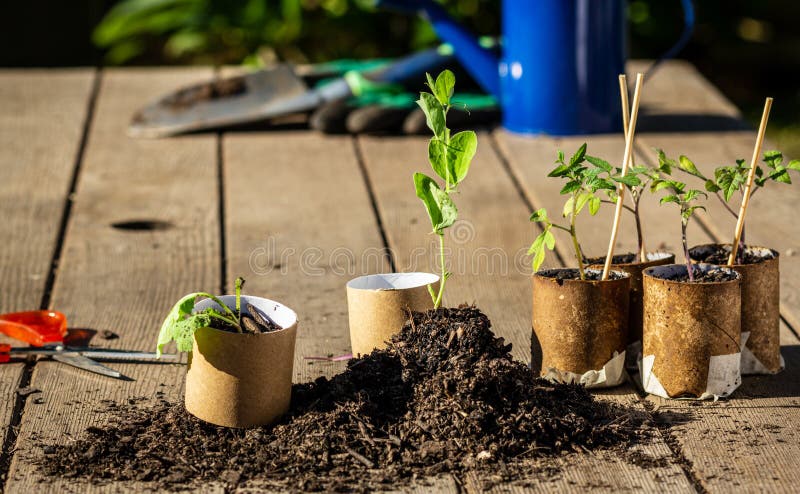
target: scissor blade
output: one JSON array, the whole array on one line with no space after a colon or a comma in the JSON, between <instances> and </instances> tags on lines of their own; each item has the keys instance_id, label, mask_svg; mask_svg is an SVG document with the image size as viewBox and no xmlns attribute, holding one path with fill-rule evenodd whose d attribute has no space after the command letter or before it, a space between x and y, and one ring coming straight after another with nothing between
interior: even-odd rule
<instances>
[{"instance_id":1,"label":"scissor blade","mask_svg":"<svg viewBox=\"0 0 800 494\"><path fill-rule=\"evenodd\" d=\"M52 358L57 361L82 369L95 373L115 378L122 378L121 373L103 365L89 358L77 353L62 353L52 355Z\"/></svg>"},{"instance_id":2,"label":"scissor blade","mask_svg":"<svg viewBox=\"0 0 800 494\"><path fill-rule=\"evenodd\" d=\"M159 357L155 352L144 352L109 349L76 348L70 347L66 350L78 352L82 355L92 359L115 361L148 361L170 363L175 363L180 362L181 354L163 354Z\"/></svg>"}]
</instances>

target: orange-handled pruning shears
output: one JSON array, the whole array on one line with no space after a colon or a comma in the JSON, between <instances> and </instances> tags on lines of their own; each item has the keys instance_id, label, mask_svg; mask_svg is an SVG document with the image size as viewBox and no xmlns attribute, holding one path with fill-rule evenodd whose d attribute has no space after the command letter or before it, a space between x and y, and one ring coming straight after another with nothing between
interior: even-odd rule
<instances>
[{"instance_id":1,"label":"orange-handled pruning shears","mask_svg":"<svg viewBox=\"0 0 800 494\"><path fill-rule=\"evenodd\" d=\"M0 344L0 363L8 362L12 355L36 355L49 356L58 361L79 368L110 377L123 378L119 372L103 365L92 359L119 361L152 361L158 358L154 352L139 352L122 350L64 346L64 338L67 334L67 320L64 314L54 311L27 311L0 315L0 332L15 339L29 343L31 347L12 347L7 344ZM178 354L163 354L158 361L177 362L181 359Z\"/></svg>"}]
</instances>

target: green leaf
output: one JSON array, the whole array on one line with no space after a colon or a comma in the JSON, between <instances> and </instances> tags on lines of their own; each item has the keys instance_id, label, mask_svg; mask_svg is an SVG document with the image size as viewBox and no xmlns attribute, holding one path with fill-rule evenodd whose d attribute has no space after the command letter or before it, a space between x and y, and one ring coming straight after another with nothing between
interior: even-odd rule
<instances>
[{"instance_id":1,"label":"green leaf","mask_svg":"<svg viewBox=\"0 0 800 494\"><path fill-rule=\"evenodd\" d=\"M705 181L705 188L708 192L715 193L721 190L719 186L712 180L709 179Z\"/></svg>"},{"instance_id":2,"label":"green leaf","mask_svg":"<svg viewBox=\"0 0 800 494\"><path fill-rule=\"evenodd\" d=\"M561 189L560 194L568 194L580 189L581 185L582 185L580 181L578 180L571 180Z\"/></svg>"},{"instance_id":3,"label":"green leaf","mask_svg":"<svg viewBox=\"0 0 800 494\"><path fill-rule=\"evenodd\" d=\"M433 132L436 137L443 139L444 137L446 126L446 119L444 109L437 99L433 94L422 92L417 103L426 116L426 121L427 125Z\"/></svg>"},{"instance_id":4,"label":"green leaf","mask_svg":"<svg viewBox=\"0 0 800 494\"><path fill-rule=\"evenodd\" d=\"M774 172L769 175L769 178L778 182L788 184L792 184L791 179L788 172L786 168L782 166L777 166Z\"/></svg>"},{"instance_id":5,"label":"green leaf","mask_svg":"<svg viewBox=\"0 0 800 494\"><path fill-rule=\"evenodd\" d=\"M589 192L583 192L578 195L576 206L576 212L575 210L576 216L584 208L587 203L593 196L593 194Z\"/></svg>"},{"instance_id":6,"label":"green leaf","mask_svg":"<svg viewBox=\"0 0 800 494\"><path fill-rule=\"evenodd\" d=\"M764 153L763 161L771 168L775 168L782 163L783 159L782 152L777 150L772 150Z\"/></svg>"},{"instance_id":7,"label":"green leaf","mask_svg":"<svg viewBox=\"0 0 800 494\"><path fill-rule=\"evenodd\" d=\"M445 70L440 73L435 82L435 94L442 106L448 106L454 91L455 81L455 75L449 70Z\"/></svg>"},{"instance_id":8,"label":"green leaf","mask_svg":"<svg viewBox=\"0 0 800 494\"><path fill-rule=\"evenodd\" d=\"M670 203L670 202L678 204L681 202L679 198L675 195L669 195L662 197L660 200L660 204Z\"/></svg>"},{"instance_id":9,"label":"green leaf","mask_svg":"<svg viewBox=\"0 0 800 494\"><path fill-rule=\"evenodd\" d=\"M570 165L565 164L561 164L551 171L547 176L550 177L561 177L566 175L566 173L571 169Z\"/></svg>"},{"instance_id":10,"label":"green leaf","mask_svg":"<svg viewBox=\"0 0 800 494\"><path fill-rule=\"evenodd\" d=\"M695 165L687 156L681 155L679 158L679 168L684 171L694 176L704 179L706 178L699 171Z\"/></svg>"},{"instance_id":11,"label":"green leaf","mask_svg":"<svg viewBox=\"0 0 800 494\"><path fill-rule=\"evenodd\" d=\"M466 177L470 167L471 162L477 150L477 137L474 131L463 131L452 136L449 144L448 161L448 166L450 166L451 173L455 178L454 183L458 184Z\"/></svg>"},{"instance_id":12,"label":"green leaf","mask_svg":"<svg viewBox=\"0 0 800 494\"><path fill-rule=\"evenodd\" d=\"M424 204L428 213L434 233L443 234L442 231L453 224L457 218L457 209L447 193L439 188L438 184L431 178L421 173L415 173L414 178L416 193Z\"/></svg>"},{"instance_id":13,"label":"green leaf","mask_svg":"<svg viewBox=\"0 0 800 494\"><path fill-rule=\"evenodd\" d=\"M606 161L598 157L591 156L586 154L585 158L588 162L606 172L610 173L613 169L612 165L611 165Z\"/></svg>"},{"instance_id":14,"label":"green leaf","mask_svg":"<svg viewBox=\"0 0 800 494\"><path fill-rule=\"evenodd\" d=\"M635 187L641 184L641 181L635 174L629 173L623 176L619 176L619 175L612 177L613 180L624 184L629 187Z\"/></svg>"},{"instance_id":15,"label":"green leaf","mask_svg":"<svg viewBox=\"0 0 800 494\"><path fill-rule=\"evenodd\" d=\"M545 245L549 250L553 250L555 246L555 237L548 226L548 228L544 231L545 235L544 241Z\"/></svg>"},{"instance_id":16,"label":"green leaf","mask_svg":"<svg viewBox=\"0 0 800 494\"><path fill-rule=\"evenodd\" d=\"M598 212L601 205L601 199L598 197L593 196L590 200L589 203L589 211L592 216L596 215L597 211Z\"/></svg>"},{"instance_id":17,"label":"green leaf","mask_svg":"<svg viewBox=\"0 0 800 494\"><path fill-rule=\"evenodd\" d=\"M435 81L431 75L430 73L426 72L425 76L426 74L427 85L431 91L431 92L435 92L436 88Z\"/></svg>"},{"instance_id":18,"label":"green leaf","mask_svg":"<svg viewBox=\"0 0 800 494\"><path fill-rule=\"evenodd\" d=\"M682 218L686 220L688 220L693 215L696 210L705 210L705 207L701 206L694 206L687 208L683 211L682 212Z\"/></svg>"},{"instance_id":19,"label":"green leaf","mask_svg":"<svg viewBox=\"0 0 800 494\"><path fill-rule=\"evenodd\" d=\"M658 159L658 170L663 173L670 174L673 167L675 167L675 162L671 159L666 157L665 153L661 149L657 149Z\"/></svg>"},{"instance_id":20,"label":"green leaf","mask_svg":"<svg viewBox=\"0 0 800 494\"><path fill-rule=\"evenodd\" d=\"M565 203L562 209L562 216L566 218L567 217L572 214L572 212L574 201L574 196L570 196L566 202Z\"/></svg>"},{"instance_id":21,"label":"green leaf","mask_svg":"<svg viewBox=\"0 0 800 494\"><path fill-rule=\"evenodd\" d=\"M163 347L171 341L175 339L178 333L177 328L179 323L192 314L198 293L193 293L185 296L178 301L172 308L162 324L157 341L157 355L160 356L163 350ZM185 351L191 350L191 341L189 341L189 350L180 350Z\"/></svg>"},{"instance_id":22,"label":"green leaf","mask_svg":"<svg viewBox=\"0 0 800 494\"><path fill-rule=\"evenodd\" d=\"M545 208L542 208L531 214L530 219L531 222L549 222L547 215L547 212Z\"/></svg>"},{"instance_id":23,"label":"green leaf","mask_svg":"<svg viewBox=\"0 0 800 494\"><path fill-rule=\"evenodd\" d=\"M584 159L586 152L587 144L583 143L580 147L570 159L570 166L575 165L584 161Z\"/></svg>"},{"instance_id":24,"label":"green leaf","mask_svg":"<svg viewBox=\"0 0 800 494\"><path fill-rule=\"evenodd\" d=\"M432 168L439 177L448 182L448 168L446 146L444 142L437 137L433 137L429 142L428 149L428 154L429 162ZM449 182L453 184L453 178L449 177Z\"/></svg>"},{"instance_id":25,"label":"green leaf","mask_svg":"<svg viewBox=\"0 0 800 494\"><path fill-rule=\"evenodd\" d=\"M800 160L794 159L796 160L792 160L787 164L787 168L792 170L799 171L800 171Z\"/></svg>"}]
</instances>

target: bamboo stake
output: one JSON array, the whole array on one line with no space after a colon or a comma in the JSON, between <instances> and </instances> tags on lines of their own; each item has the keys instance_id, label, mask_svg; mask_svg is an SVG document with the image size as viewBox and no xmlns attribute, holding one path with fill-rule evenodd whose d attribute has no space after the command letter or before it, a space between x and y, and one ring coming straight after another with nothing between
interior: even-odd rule
<instances>
[{"instance_id":1,"label":"bamboo stake","mask_svg":"<svg viewBox=\"0 0 800 494\"><path fill-rule=\"evenodd\" d=\"M728 265L733 266L738 252L739 244L743 230L746 212L748 206L758 160L760 156L766 129L773 98L767 97L765 103L764 108L751 161L751 166L749 171L741 205L738 215L734 239L730 256L728 260Z\"/></svg>"},{"instance_id":2,"label":"bamboo stake","mask_svg":"<svg viewBox=\"0 0 800 494\"><path fill-rule=\"evenodd\" d=\"M641 89L643 78L643 73L637 73L632 109L627 132L625 138L625 148L622 167L622 176L626 175L632 152L632 148L637 120ZM625 186L621 183L618 187L618 194L608 251L603 270L601 280L607 280L610 270L611 264L613 257L614 245L616 241L623 204Z\"/></svg>"},{"instance_id":3,"label":"bamboo stake","mask_svg":"<svg viewBox=\"0 0 800 494\"><path fill-rule=\"evenodd\" d=\"M626 74L620 74L619 79L620 95L621 99L624 136L627 140L630 113L628 93ZM641 247L639 255L640 262L646 262L646 250L644 238L641 238ZM635 168L635 159L632 152L630 159L630 166Z\"/></svg>"}]
</instances>

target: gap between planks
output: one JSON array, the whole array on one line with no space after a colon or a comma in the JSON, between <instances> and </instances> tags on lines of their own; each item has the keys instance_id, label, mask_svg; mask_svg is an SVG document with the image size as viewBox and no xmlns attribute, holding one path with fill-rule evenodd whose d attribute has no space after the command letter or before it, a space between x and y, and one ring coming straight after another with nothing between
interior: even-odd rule
<instances>
[{"instance_id":1,"label":"gap between planks","mask_svg":"<svg viewBox=\"0 0 800 494\"><path fill-rule=\"evenodd\" d=\"M79 178L89 133L93 119L96 102L99 95L102 75L101 70L96 68L93 72L91 86L85 109L85 114L77 150L73 161L72 170L59 224L56 238L48 269L39 307L40 311L50 309L53 288L64 246L64 240L74 201L74 196ZM20 426L29 395L24 396L14 392L15 401L0 453L0 480L3 484L3 491L8 480L12 458L17 448L17 442ZM28 387L31 383L37 360L29 360L25 363L18 381L17 389Z\"/></svg>"}]
</instances>

